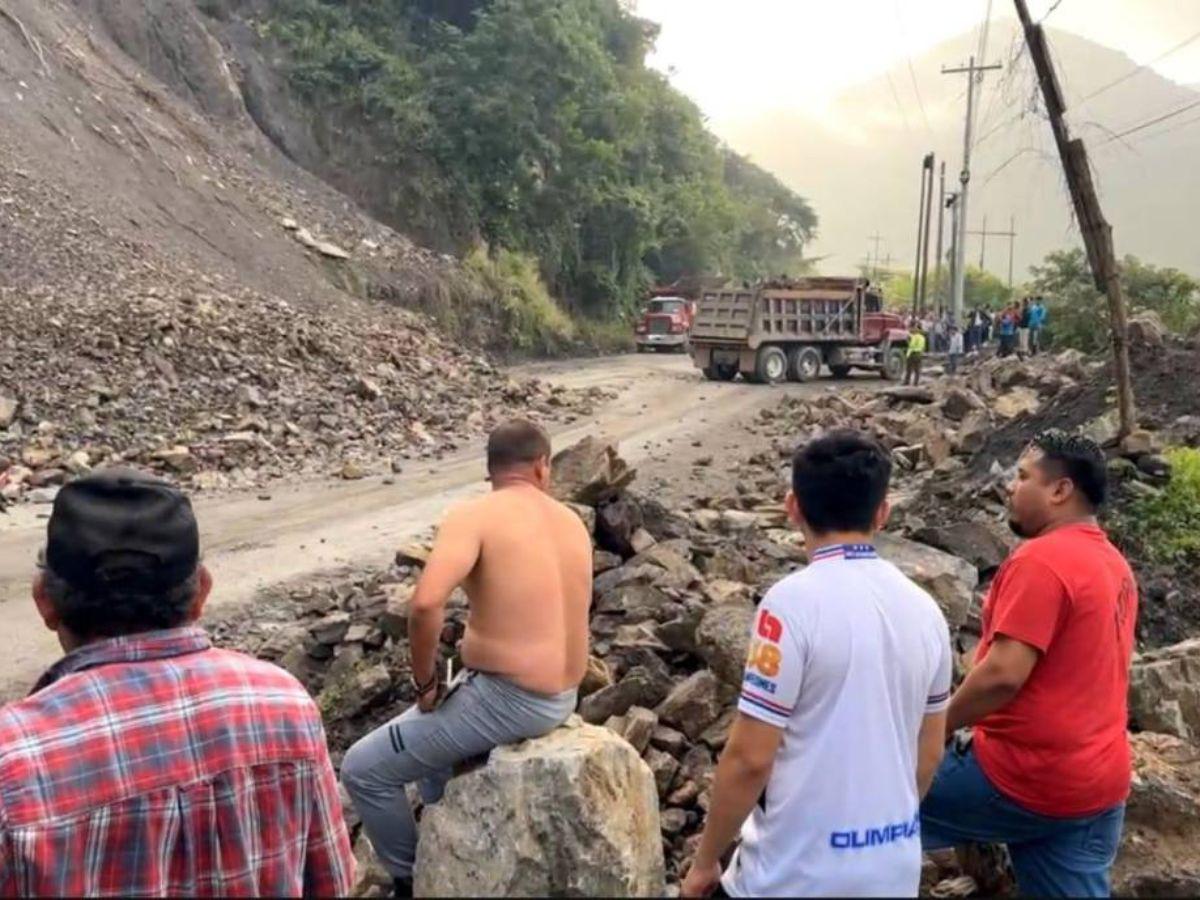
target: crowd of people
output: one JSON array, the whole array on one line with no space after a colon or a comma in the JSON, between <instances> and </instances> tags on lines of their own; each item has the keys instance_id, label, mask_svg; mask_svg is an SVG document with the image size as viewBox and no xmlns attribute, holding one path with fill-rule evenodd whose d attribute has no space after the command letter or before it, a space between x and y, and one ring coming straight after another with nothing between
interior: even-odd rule
<instances>
[{"instance_id":1,"label":"crowd of people","mask_svg":"<svg viewBox=\"0 0 1200 900\"><path fill-rule=\"evenodd\" d=\"M926 352L946 356L946 373L955 375L962 358L985 353L994 342L999 357L1016 355L1021 359L1039 354L1044 348L1044 335L1048 315L1043 297L1024 297L1019 303L1013 302L994 313L979 307L967 313L965 325L961 326L948 311L938 315L928 314L910 319L908 343L905 354L905 384L919 384Z\"/></svg>"},{"instance_id":2,"label":"crowd of people","mask_svg":"<svg viewBox=\"0 0 1200 900\"><path fill-rule=\"evenodd\" d=\"M1048 432L1022 452L1010 490L1011 527L1027 541L1003 564L982 610L983 634L970 671L956 689L949 629L936 601L875 552L875 536L888 522L891 457L875 440L855 431L835 431L797 447L785 500L788 517L803 537L809 565L773 585L758 607L734 723L718 765L703 833L681 887L683 896L917 895L923 850L975 841L1007 842L1021 892L1049 896L1106 895L1132 777L1125 700L1139 597L1131 570L1096 522L1106 491L1106 458L1090 440ZM32 589L32 602L65 651L25 698L0 709L0 894L7 896L347 896L356 865L318 709L298 681L277 666L213 646L199 620L215 581L201 560L197 522L188 498L171 485L130 469L105 469L68 484L57 494ZM405 788L415 783L425 803L437 802L455 764L501 744L547 733L571 715L588 661L592 541L577 515L549 495L551 442L536 424L512 420L491 433L486 453L491 491L448 512L410 604L409 633L413 706L355 744L346 755L339 776L399 897L410 895L418 832ZM459 585L470 599L460 675L443 683L437 651L447 599Z\"/></svg>"}]
</instances>

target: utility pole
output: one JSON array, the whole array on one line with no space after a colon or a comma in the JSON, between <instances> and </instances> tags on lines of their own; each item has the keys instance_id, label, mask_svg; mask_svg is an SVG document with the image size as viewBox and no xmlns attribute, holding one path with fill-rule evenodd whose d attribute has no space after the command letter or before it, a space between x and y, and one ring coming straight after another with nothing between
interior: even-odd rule
<instances>
[{"instance_id":1,"label":"utility pole","mask_svg":"<svg viewBox=\"0 0 1200 900\"><path fill-rule=\"evenodd\" d=\"M968 231L967 235L980 236L985 246L988 237L1005 237L1009 239L1009 273L1008 282L1010 290L1013 285L1013 269L1014 247L1016 235L1015 228L1015 217L1010 218L1010 231L988 231L987 226L987 220L986 215L983 220L983 229L976 231ZM985 251L981 248L981 270L984 266Z\"/></svg>"},{"instance_id":2,"label":"utility pole","mask_svg":"<svg viewBox=\"0 0 1200 900\"><path fill-rule=\"evenodd\" d=\"M913 318L918 317L922 311L924 298L924 277L922 264L923 256L923 246L927 247L930 215L929 207L932 195L934 154L929 153L923 158L921 172L921 186L918 205L918 226L913 277Z\"/></svg>"},{"instance_id":3,"label":"utility pole","mask_svg":"<svg viewBox=\"0 0 1200 900\"><path fill-rule=\"evenodd\" d=\"M953 284L957 282L958 263L959 259L958 252L959 233L958 224L958 205L959 195L956 191L948 195L947 205L951 212L950 247L950 280ZM955 316L955 322L960 321Z\"/></svg>"},{"instance_id":4,"label":"utility pole","mask_svg":"<svg viewBox=\"0 0 1200 900\"><path fill-rule=\"evenodd\" d=\"M980 269L985 271L986 265L986 242L988 234L987 225L987 216L983 215L982 231L978 233L982 235L981 242Z\"/></svg>"},{"instance_id":5,"label":"utility pole","mask_svg":"<svg viewBox=\"0 0 1200 900\"><path fill-rule=\"evenodd\" d=\"M923 314L926 308L926 304L929 262L929 253L932 224L933 182L935 155L931 151L927 156L925 161L928 169L928 186L925 199L925 209L924 213L925 225L922 252L922 271L920 285L920 308Z\"/></svg>"},{"instance_id":6,"label":"utility pole","mask_svg":"<svg viewBox=\"0 0 1200 900\"><path fill-rule=\"evenodd\" d=\"M1085 245L1096 286L1107 297L1116 369L1120 437L1128 436L1136 426L1136 411L1130 374L1126 306L1114 249L1111 227L1104 217L1095 189L1085 145L1081 139L1072 139L1064 119L1065 105L1042 26L1033 24L1025 0L1014 0L1042 91L1046 108L1071 195L1076 216Z\"/></svg>"},{"instance_id":7,"label":"utility pole","mask_svg":"<svg viewBox=\"0 0 1200 900\"><path fill-rule=\"evenodd\" d=\"M975 92L978 76L985 72L1002 68L999 64L990 65L976 65L974 55L967 66L950 69L942 68L942 74L968 74L967 109L964 136L963 168L960 174L960 188L957 211L958 215L958 226L954 281L953 310L955 321L962 322L965 281L965 271L966 229L968 206L968 188L970 177L970 159L973 127Z\"/></svg>"},{"instance_id":8,"label":"utility pole","mask_svg":"<svg viewBox=\"0 0 1200 900\"><path fill-rule=\"evenodd\" d=\"M936 253L936 266L934 276L934 288L937 310L939 317L945 313L945 298L943 288L944 279L942 277L944 258L943 254L944 246L944 224L947 201L945 182L945 161L940 162L940 176L939 214Z\"/></svg>"},{"instance_id":9,"label":"utility pole","mask_svg":"<svg viewBox=\"0 0 1200 900\"><path fill-rule=\"evenodd\" d=\"M868 240L874 244L874 263L871 269L871 280L874 282L878 280L878 263L880 258L879 247L884 238L877 232L873 235L868 237ZM871 254L868 254L868 258L871 259Z\"/></svg>"}]
</instances>

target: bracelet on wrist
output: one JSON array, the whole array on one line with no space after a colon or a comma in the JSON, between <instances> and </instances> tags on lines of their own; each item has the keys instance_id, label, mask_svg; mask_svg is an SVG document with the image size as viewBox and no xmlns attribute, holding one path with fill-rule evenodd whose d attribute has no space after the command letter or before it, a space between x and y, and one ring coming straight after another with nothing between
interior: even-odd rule
<instances>
[{"instance_id":1,"label":"bracelet on wrist","mask_svg":"<svg viewBox=\"0 0 1200 900\"><path fill-rule=\"evenodd\" d=\"M410 674L410 681L418 696L424 695L437 686L438 682L436 670L427 681L423 683L417 680L415 676Z\"/></svg>"}]
</instances>

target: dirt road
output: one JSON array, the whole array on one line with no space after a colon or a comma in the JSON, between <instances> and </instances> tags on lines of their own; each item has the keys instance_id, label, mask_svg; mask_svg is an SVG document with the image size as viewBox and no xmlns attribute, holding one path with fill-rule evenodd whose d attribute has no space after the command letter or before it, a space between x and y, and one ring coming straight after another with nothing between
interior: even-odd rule
<instances>
[{"instance_id":1,"label":"dirt road","mask_svg":"<svg viewBox=\"0 0 1200 900\"><path fill-rule=\"evenodd\" d=\"M255 493L196 498L195 505L201 526L204 555L217 584L208 609L226 611L233 605L251 601L261 589L358 566L385 564L397 544L429 530L452 502L485 490L482 446L472 446L437 463L415 464L388 485L379 477L359 481L275 486L265 502ZM624 356L525 365L515 371L569 387L601 386L618 392L618 398L602 406L592 420L558 429L553 438L559 448L595 431L619 441L623 457L638 468L642 490L687 492L693 460L699 455L720 456L740 443L738 423L786 395L833 389L828 381L770 388L740 383L716 384L704 381L685 356ZM43 539L48 506L21 506L0 520L0 697L19 695L60 652L54 636L43 628L27 595L35 557ZM881 383L864 375L864 385Z\"/></svg>"}]
</instances>

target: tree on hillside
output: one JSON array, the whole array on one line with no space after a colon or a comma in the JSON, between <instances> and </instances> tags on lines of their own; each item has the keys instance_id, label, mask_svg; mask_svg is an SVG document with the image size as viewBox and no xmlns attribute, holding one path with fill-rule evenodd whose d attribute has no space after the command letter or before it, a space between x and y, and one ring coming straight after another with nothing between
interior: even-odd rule
<instances>
[{"instance_id":1,"label":"tree on hillside","mask_svg":"<svg viewBox=\"0 0 1200 900\"><path fill-rule=\"evenodd\" d=\"M808 203L749 161L719 146L695 105L644 63L657 35L657 27L637 17L619 0L455 0L375 0L371 3L324 0L277 0L267 31L288 51L288 78L319 119L367 133L395 178L377 213L415 225L418 237L433 236L441 246L450 235L458 252L480 241L495 252L514 251L533 256L552 291L582 311L600 314L633 307L653 280L671 281L682 275L722 275L751 278L802 270L804 250L818 223Z\"/></svg>"},{"instance_id":2,"label":"tree on hillside","mask_svg":"<svg viewBox=\"0 0 1200 900\"><path fill-rule=\"evenodd\" d=\"M1107 305L1103 296L1096 291L1087 259L1081 248L1051 252L1041 265L1032 267L1033 280L1029 292L1044 296L1049 313L1047 328L1050 337L1060 346L1074 347L1091 352L1104 348L1109 342ZM1200 282L1173 268L1163 268L1145 263L1129 254L1121 263L1122 285L1132 313L1144 310L1157 312L1170 330L1186 333L1200 324Z\"/></svg>"}]
</instances>

